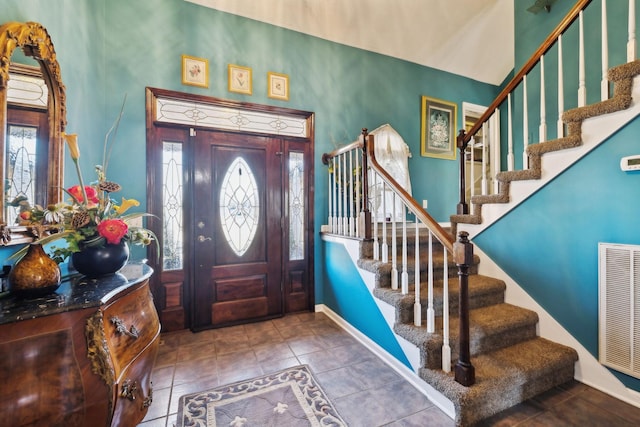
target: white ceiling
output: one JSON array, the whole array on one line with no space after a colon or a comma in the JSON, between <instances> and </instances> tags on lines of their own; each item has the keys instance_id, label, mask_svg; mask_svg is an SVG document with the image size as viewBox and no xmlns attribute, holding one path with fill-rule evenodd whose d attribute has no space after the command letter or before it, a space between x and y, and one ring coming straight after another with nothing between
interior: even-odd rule
<instances>
[{"instance_id":1,"label":"white ceiling","mask_svg":"<svg viewBox=\"0 0 640 427\"><path fill-rule=\"evenodd\" d=\"M327 40L379 53L497 85L501 83L514 66L514 0L184 0L200 5L315 36Z\"/></svg>"}]
</instances>

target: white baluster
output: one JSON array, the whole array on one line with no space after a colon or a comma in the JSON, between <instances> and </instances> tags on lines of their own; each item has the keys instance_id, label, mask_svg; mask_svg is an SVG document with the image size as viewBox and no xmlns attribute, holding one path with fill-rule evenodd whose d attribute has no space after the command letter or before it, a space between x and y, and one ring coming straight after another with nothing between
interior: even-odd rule
<instances>
[{"instance_id":1,"label":"white baluster","mask_svg":"<svg viewBox=\"0 0 640 427\"><path fill-rule=\"evenodd\" d=\"M609 100L609 82L607 77L608 69L608 36L607 13L606 0L602 0L601 11L601 61L602 67L601 74L602 72L601 81L601 101Z\"/></svg>"},{"instance_id":2,"label":"white baluster","mask_svg":"<svg viewBox=\"0 0 640 427\"><path fill-rule=\"evenodd\" d=\"M333 173L328 173L328 223L330 231L332 234L334 232L333 228L332 205L333 194L335 193L335 188L333 187L332 180ZM332 159L329 161L331 162L334 160Z\"/></svg>"},{"instance_id":3,"label":"white baluster","mask_svg":"<svg viewBox=\"0 0 640 427\"><path fill-rule=\"evenodd\" d=\"M343 206L342 199L343 183L341 178L342 174L342 155L339 155L338 158L338 164L337 162L338 169L336 169L336 176L338 192L337 193L337 233L341 235L343 230L342 225L343 224L342 219L342 212L343 214L342 207Z\"/></svg>"},{"instance_id":4,"label":"white baluster","mask_svg":"<svg viewBox=\"0 0 640 427\"><path fill-rule=\"evenodd\" d=\"M449 373L451 369L451 350L449 336L449 305L448 282L448 260L447 249L444 248L443 291L443 336L442 359L442 370Z\"/></svg>"},{"instance_id":5,"label":"white baluster","mask_svg":"<svg viewBox=\"0 0 640 427\"><path fill-rule=\"evenodd\" d=\"M547 134L546 111L545 76L544 59L544 54L540 59L540 114L539 137L539 142L543 142L547 141Z\"/></svg>"},{"instance_id":6,"label":"white baluster","mask_svg":"<svg viewBox=\"0 0 640 427\"><path fill-rule=\"evenodd\" d=\"M558 47L558 101L558 108L557 131L557 138L561 138L564 137L564 123L562 117L564 110L564 88L563 81L564 77L563 72L563 65L562 42L562 35L559 35L557 43Z\"/></svg>"},{"instance_id":7,"label":"white baluster","mask_svg":"<svg viewBox=\"0 0 640 427\"><path fill-rule=\"evenodd\" d=\"M636 58L637 51L636 32L636 25L635 0L629 0L628 32L627 53L627 62L633 62Z\"/></svg>"},{"instance_id":8,"label":"white baluster","mask_svg":"<svg viewBox=\"0 0 640 427\"><path fill-rule=\"evenodd\" d=\"M342 218L343 226L342 224L343 235L348 235L349 231L348 216L349 218L348 197L349 190L348 183L348 175L347 158L346 153L343 153L342 157L343 159L343 197L344 209Z\"/></svg>"},{"instance_id":9,"label":"white baluster","mask_svg":"<svg viewBox=\"0 0 640 427\"><path fill-rule=\"evenodd\" d=\"M337 172L338 174L336 158L335 157L332 159L333 165L333 172L332 177L333 181L332 188L332 192L331 196L333 200L332 219L332 233L338 233L337 207L338 201L339 191L337 179Z\"/></svg>"},{"instance_id":10,"label":"white baluster","mask_svg":"<svg viewBox=\"0 0 640 427\"><path fill-rule=\"evenodd\" d=\"M584 38L584 30L583 15L583 11L580 11L579 16L579 75L578 98L578 107L586 106L586 92L585 69L585 61Z\"/></svg>"},{"instance_id":11,"label":"white baluster","mask_svg":"<svg viewBox=\"0 0 640 427\"><path fill-rule=\"evenodd\" d=\"M396 218L396 213L395 208L396 204L395 197L395 192L392 192L392 211L391 215L392 227L392 250L392 266L391 275L392 289L397 290L399 286L398 280L397 257L397 241Z\"/></svg>"},{"instance_id":12,"label":"white baluster","mask_svg":"<svg viewBox=\"0 0 640 427\"><path fill-rule=\"evenodd\" d=\"M469 188L471 197L475 196L475 138L475 134L471 139L469 144L470 150L470 156L469 179L468 177L469 185L466 187Z\"/></svg>"},{"instance_id":13,"label":"white baluster","mask_svg":"<svg viewBox=\"0 0 640 427\"><path fill-rule=\"evenodd\" d=\"M523 161L522 168L523 170L528 168L528 161L527 150L529 136L528 135L528 105L527 82L527 77L526 74L523 78L523 154L522 152Z\"/></svg>"},{"instance_id":14,"label":"white baluster","mask_svg":"<svg viewBox=\"0 0 640 427\"><path fill-rule=\"evenodd\" d=\"M406 210L404 202L402 202L402 254L403 260L402 267L401 284L402 294L404 295L408 294L408 282L407 259L407 237Z\"/></svg>"},{"instance_id":15,"label":"white baluster","mask_svg":"<svg viewBox=\"0 0 640 427\"><path fill-rule=\"evenodd\" d=\"M373 255L375 261L380 260L380 252L378 236L378 225L377 210L375 208L372 216L373 228L373 240L374 238ZM373 188L374 190L371 195L373 196L374 200L379 196L376 196L376 191L378 187L377 182L377 173L374 172L372 175L373 183ZM378 206L374 201L373 206Z\"/></svg>"},{"instance_id":16,"label":"white baluster","mask_svg":"<svg viewBox=\"0 0 640 427\"><path fill-rule=\"evenodd\" d=\"M427 299L428 297L427 319L427 333L435 333L435 317L434 302L433 298L434 294L433 283L433 278L434 274L433 267L433 235L431 231L429 231L428 250L428 292Z\"/></svg>"},{"instance_id":17,"label":"white baluster","mask_svg":"<svg viewBox=\"0 0 640 427\"><path fill-rule=\"evenodd\" d=\"M383 240L382 249L382 262L387 263L389 262L388 253L387 225L386 216L386 184L383 180L382 185L382 193L381 193L383 209L383 215L382 224L383 222L382 235Z\"/></svg>"},{"instance_id":18,"label":"white baluster","mask_svg":"<svg viewBox=\"0 0 640 427\"><path fill-rule=\"evenodd\" d=\"M508 171L514 171L514 163L513 138L513 126L512 113L511 96L511 92L508 95L508 144L507 165Z\"/></svg>"},{"instance_id":19,"label":"white baluster","mask_svg":"<svg viewBox=\"0 0 640 427\"><path fill-rule=\"evenodd\" d=\"M482 174L481 172L482 180L482 185L481 194L484 195L488 194L488 185L487 174L488 162L487 158L488 150L487 148L489 140L488 133L488 126L486 121L482 126L482 159L481 163L482 165Z\"/></svg>"},{"instance_id":20,"label":"white baluster","mask_svg":"<svg viewBox=\"0 0 640 427\"><path fill-rule=\"evenodd\" d=\"M415 241L414 256L415 260L414 285L414 291L415 295L414 306L414 326L421 326L422 324L421 303L420 298L421 294L420 283L420 257L419 244L420 240L419 227L419 222L418 217L419 216L415 215Z\"/></svg>"},{"instance_id":21,"label":"white baluster","mask_svg":"<svg viewBox=\"0 0 640 427\"><path fill-rule=\"evenodd\" d=\"M363 209L364 204L361 206L361 196L362 182L361 180L362 174L367 172L361 170L359 161L361 152L356 149L356 154L355 158L356 166L355 172L356 180L356 185L355 190L356 196L355 231L355 235L359 237L363 237L364 235L360 229L360 214ZM373 222L375 224L375 218Z\"/></svg>"},{"instance_id":22,"label":"white baluster","mask_svg":"<svg viewBox=\"0 0 640 427\"><path fill-rule=\"evenodd\" d=\"M493 113L489 126L490 126L490 142L489 146L490 152L489 156L492 163L491 174L492 190L492 194L497 194L499 191L499 182L496 178L496 174L502 170L501 168L500 129L500 125L501 121L500 116L500 110L496 109Z\"/></svg>"},{"instance_id":23,"label":"white baluster","mask_svg":"<svg viewBox=\"0 0 640 427\"><path fill-rule=\"evenodd\" d=\"M354 237L355 235L355 226L356 222L355 213L356 209L355 200L355 182L354 184L355 177L353 165L353 156L354 150L349 150L349 168L348 172L349 180L349 193L348 197L350 209L349 226L349 236Z\"/></svg>"}]
</instances>

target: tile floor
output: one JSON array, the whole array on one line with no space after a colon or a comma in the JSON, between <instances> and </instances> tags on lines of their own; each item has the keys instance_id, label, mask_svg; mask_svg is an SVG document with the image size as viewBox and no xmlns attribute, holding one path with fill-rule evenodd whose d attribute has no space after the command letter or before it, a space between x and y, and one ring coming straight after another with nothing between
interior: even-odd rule
<instances>
[{"instance_id":1,"label":"tile floor","mask_svg":"<svg viewBox=\"0 0 640 427\"><path fill-rule=\"evenodd\" d=\"M163 334L153 375L154 401L140 427L171 427L175 425L179 396L258 376L300 364L307 364L341 415L350 427L374 427L378 426L399 427L450 427L456 424L387 365L322 313L302 313L264 322L194 333L183 331ZM580 383L574 382L557 388L484 421L483 426L640 426L640 409L614 399Z\"/></svg>"}]
</instances>

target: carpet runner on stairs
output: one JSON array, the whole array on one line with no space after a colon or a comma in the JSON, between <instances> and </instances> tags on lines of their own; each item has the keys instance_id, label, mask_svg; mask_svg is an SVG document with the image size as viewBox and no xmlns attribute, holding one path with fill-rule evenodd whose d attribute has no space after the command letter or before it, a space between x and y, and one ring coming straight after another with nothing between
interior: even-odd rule
<instances>
[{"instance_id":1,"label":"carpet runner on stairs","mask_svg":"<svg viewBox=\"0 0 640 427\"><path fill-rule=\"evenodd\" d=\"M375 297L393 306L396 314L394 332L419 348L421 357L419 376L453 402L456 412L456 425L469 426L554 387L573 379L577 352L571 348L536 336L538 317L535 312L503 302L506 285L501 280L477 274L477 268L473 268L469 275L470 337L471 362L475 368L476 383L470 387L465 387L454 381L453 371L446 373L441 368L443 339L441 332L443 299L442 282L444 260L441 254L434 262L435 267L434 294L433 298L437 324L435 333L427 333L425 325L418 327L414 325L414 292L411 284L409 294L403 295L400 290L391 289L391 264L373 260L370 255L358 261L358 267L375 273L376 281L373 292ZM450 342L453 365L458 360L458 289L457 268L450 258L448 264L449 288ZM427 314L427 239L426 235L420 237L421 301L423 320ZM408 253L407 269L411 278L415 267L412 248ZM409 233L407 247L414 248L415 233ZM434 244L433 254L441 253L441 246ZM371 248L365 248L362 253L371 255ZM392 238L388 232L388 242Z\"/></svg>"}]
</instances>

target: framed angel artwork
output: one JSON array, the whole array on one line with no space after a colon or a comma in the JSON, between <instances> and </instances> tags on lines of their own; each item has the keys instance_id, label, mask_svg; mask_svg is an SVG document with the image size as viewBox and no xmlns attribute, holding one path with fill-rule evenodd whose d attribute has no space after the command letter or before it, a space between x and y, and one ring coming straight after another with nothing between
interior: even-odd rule
<instances>
[{"instance_id":1,"label":"framed angel artwork","mask_svg":"<svg viewBox=\"0 0 640 427\"><path fill-rule=\"evenodd\" d=\"M456 160L456 134L457 104L439 99L423 96L421 98L421 156L452 160Z\"/></svg>"},{"instance_id":2,"label":"framed angel artwork","mask_svg":"<svg viewBox=\"0 0 640 427\"><path fill-rule=\"evenodd\" d=\"M182 84L201 87L208 88L209 82L208 60L187 55L182 55Z\"/></svg>"}]
</instances>

